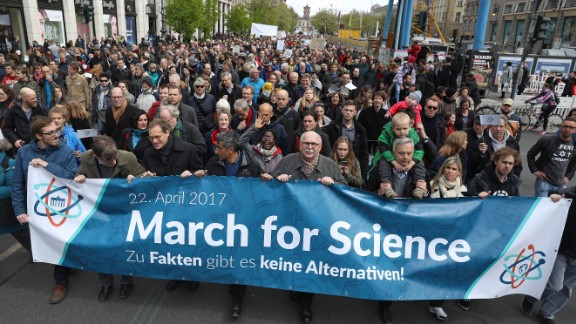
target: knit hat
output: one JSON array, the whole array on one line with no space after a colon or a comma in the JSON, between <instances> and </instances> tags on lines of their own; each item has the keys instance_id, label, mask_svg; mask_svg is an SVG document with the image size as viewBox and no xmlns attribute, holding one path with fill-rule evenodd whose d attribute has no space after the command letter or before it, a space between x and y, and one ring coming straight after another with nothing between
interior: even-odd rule
<instances>
[{"instance_id":1,"label":"knit hat","mask_svg":"<svg viewBox=\"0 0 576 324\"><path fill-rule=\"evenodd\" d=\"M409 63L416 63L416 57L414 56L409 56L409 57L407 61Z\"/></svg>"},{"instance_id":2,"label":"knit hat","mask_svg":"<svg viewBox=\"0 0 576 324\"><path fill-rule=\"evenodd\" d=\"M409 97L416 101L418 104L421 100L422 94L421 92L417 90L418 91L413 92L409 94Z\"/></svg>"},{"instance_id":3,"label":"knit hat","mask_svg":"<svg viewBox=\"0 0 576 324\"><path fill-rule=\"evenodd\" d=\"M273 89L273 84L269 82L266 82L262 88L262 92L265 97L270 97L270 95Z\"/></svg>"},{"instance_id":4,"label":"knit hat","mask_svg":"<svg viewBox=\"0 0 576 324\"><path fill-rule=\"evenodd\" d=\"M270 82L266 82L263 87L262 90L265 91L272 91L273 89L274 88L272 83Z\"/></svg>"}]
</instances>

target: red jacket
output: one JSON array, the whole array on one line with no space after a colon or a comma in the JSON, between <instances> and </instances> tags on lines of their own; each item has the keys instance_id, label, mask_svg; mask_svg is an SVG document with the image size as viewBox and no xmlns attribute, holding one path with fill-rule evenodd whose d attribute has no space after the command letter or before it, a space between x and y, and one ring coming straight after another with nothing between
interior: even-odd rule
<instances>
[{"instance_id":1,"label":"red jacket","mask_svg":"<svg viewBox=\"0 0 576 324\"><path fill-rule=\"evenodd\" d=\"M389 112L391 116L393 116L397 113L407 108L408 108L408 104L404 101L400 101L391 107L388 111L388 114ZM416 112L415 119L415 124L417 124L421 123L421 119L420 115L422 110L422 108L420 104L416 104L418 105L412 109Z\"/></svg>"}]
</instances>

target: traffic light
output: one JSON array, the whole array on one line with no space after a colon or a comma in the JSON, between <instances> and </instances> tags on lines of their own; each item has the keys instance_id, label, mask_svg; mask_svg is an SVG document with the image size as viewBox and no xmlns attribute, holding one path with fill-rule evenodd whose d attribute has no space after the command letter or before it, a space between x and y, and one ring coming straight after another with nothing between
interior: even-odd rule
<instances>
[{"instance_id":1,"label":"traffic light","mask_svg":"<svg viewBox=\"0 0 576 324\"><path fill-rule=\"evenodd\" d=\"M536 22L533 34L533 41L544 40L548 38L550 33L550 30L553 29L553 25L551 23L551 18L540 16L538 16Z\"/></svg>"},{"instance_id":2,"label":"traffic light","mask_svg":"<svg viewBox=\"0 0 576 324\"><path fill-rule=\"evenodd\" d=\"M93 20L94 12L94 8L92 5L88 4L89 5L84 5L83 10L85 21L88 22Z\"/></svg>"},{"instance_id":3,"label":"traffic light","mask_svg":"<svg viewBox=\"0 0 576 324\"><path fill-rule=\"evenodd\" d=\"M421 11L423 12L420 12L418 23L422 31L425 31L426 27L427 19L427 12L425 11Z\"/></svg>"}]
</instances>

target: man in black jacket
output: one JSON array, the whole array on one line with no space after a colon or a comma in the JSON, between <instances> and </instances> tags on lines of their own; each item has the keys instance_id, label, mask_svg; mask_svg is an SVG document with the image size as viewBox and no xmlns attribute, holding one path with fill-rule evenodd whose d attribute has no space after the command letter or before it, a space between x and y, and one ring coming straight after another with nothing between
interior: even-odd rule
<instances>
[{"instance_id":1,"label":"man in black jacket","mask_svg":"<svg viewBox=\"0 0 576 324\"><path fill-rule=\"evenodd\" d=\"M365 179L368 171L368 163L369 159L366 129L359 123L355 120L356 112L356 106L353 100L347 100L344 104L342 111L342 120L333 122L325 128L324 132L328 135L331 147L333 147L339 136L346 136L350 141L353 144L354 152L360 163L360 166L363 178Z\"/></svg>"},{"instance_id":2,"label":"man in black jacket","mask_svg":"<svg viewBox=\"0 0 576 324\"><path fill-rule=\"evenodd\" d=\"M540 138L532 148L527 152L527 160L530 171L536 176L535 191L535 196L540 197L547 197L552 193L556 192L564 187L573 176L576 170L576 154L574 154L574 140L572 135L576 133L576 118L572 117L567 117L561 125L559 134L545 136ZM537 160L536 155L540 155Z\"/></svg>"},{"instance_id":3,"label":"man in black jacket","mask_svg":"<svg viewBox=\"0 0 576 324\"><path fill-rule=\"evenodd\" d=\"M13 109L9 109L6 114L2 131L4 135L17 150L27 143L28 143L34 139L30 131L30 123L33 118L40 115L47 116L47 111L39 105L37 96L35 91L26 87L21 89L20 93L21 101L19 104L15 104Z\"/></svg>"},{"instance_id":4,"label":"man in black jacket","mask_svg":"<svg viewBox=\"0 0 576 324\"><path fill-rule=\"evenodd\" d=\"M490 195L497 196L519 196L519 186L522 180L518 176L513 173L514 166L519 164L521 160L519 152L505 146L492 154L491 160L491 164L485 168L485 170L478 174L469 182L467 190L467 195L484 198Z\"/></svg>"},{"instance_id":5,"label":"man in black jacket","mask_svg":"<svg viewBox=\"0 0 576 324\"><path fill-rule=\"evenodd\" d=\"M219 133L216 137L216 145L215 154L207 163L206 170L199 170L193 173L196 177L201 178L206 175L223 176L248 177L259 177L261 172L259 164L250 159L250 155L242 151L237 138L231 130L227 132ZM232 297L233 308L232 309L232 316L234 319L238 318L242 310L242 306L246 291L246 285L231 284L230 287L230 293Z\"/></svg>"}]
</instances>

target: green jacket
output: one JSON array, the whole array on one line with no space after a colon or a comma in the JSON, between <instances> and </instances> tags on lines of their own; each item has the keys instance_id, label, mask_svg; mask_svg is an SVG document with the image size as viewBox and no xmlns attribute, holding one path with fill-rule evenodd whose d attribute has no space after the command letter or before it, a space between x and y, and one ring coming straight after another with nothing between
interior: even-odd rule
<instances>
[{"instance_id":1,"label":"green jacket","mask_svg":"<svg viewBox=\"0 0 576 324\"><path fill-rule=\"evenodd\" d=\"M138 163L137 159L133 153L121 150L118 150L118 156L116 166L112 178L125 178L130 174L136 177L140 176L146 171L143 166ZM82 154L80 159L81 163L76 175L83 175L89 178L102 178L98 166L98 162L96 159L92 150L88 150Z\"/></svg>"},{"instance_id":2,"label":"green jacket","mask_svg":"<svg viewBox=\"0 0 576 324\"><path fill-rule=\"evenodd\" d=\"M387 162L391 162L395 160L392 150L393 143L396 137L392 129L392 122L385 125L382 132L378 138L378 149L373 159L372 165L377 165L379 159L383 157ZM409 132L409 136L413 141L415 146L415 150L412 158L416 161L422 161L424 154L423 148L418 135L414 128L410 128Z\"/></svg>"}]
</instances>

